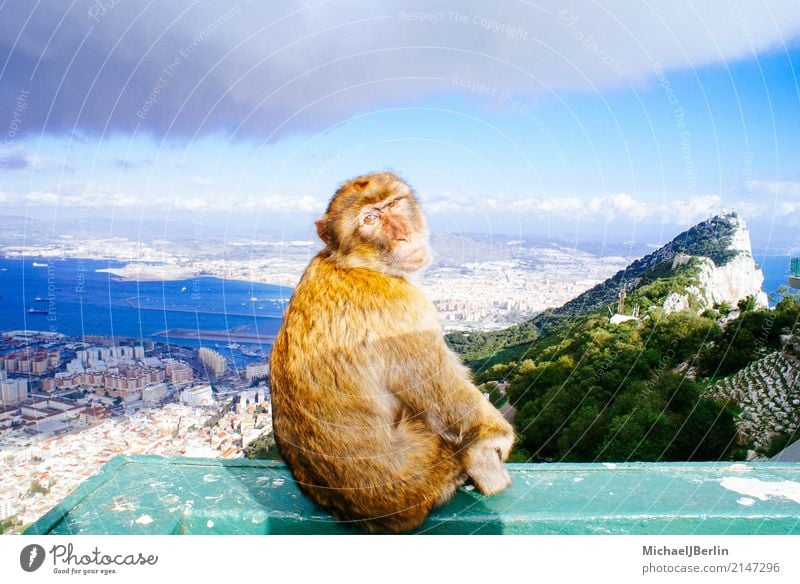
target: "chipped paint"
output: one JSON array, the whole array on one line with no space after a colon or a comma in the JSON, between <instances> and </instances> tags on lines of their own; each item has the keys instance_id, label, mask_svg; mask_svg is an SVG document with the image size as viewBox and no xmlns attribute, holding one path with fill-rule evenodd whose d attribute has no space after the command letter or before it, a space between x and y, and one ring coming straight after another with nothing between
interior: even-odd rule
<instances>
[{"instance_id":1,"label":"chipped paint","mask_svg":"<svg viewBox=\"0 0 800 584\"><path fill-rule=\"evenodd\" d=\"M772 497L785 498L800 504L800 482L787 480L779 481L763 481L756 478L724 477L721 481L721 486L728 490L764 501L768 500Z\"/></svg>"}]
</instances>

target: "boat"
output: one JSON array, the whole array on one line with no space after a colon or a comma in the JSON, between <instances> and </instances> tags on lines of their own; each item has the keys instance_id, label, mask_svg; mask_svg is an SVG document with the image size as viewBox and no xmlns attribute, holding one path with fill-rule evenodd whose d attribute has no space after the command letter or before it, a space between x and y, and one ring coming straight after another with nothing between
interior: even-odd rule
<instances>
[{"instance_id":1,"label":"boat","mask_svg":"<svg viewBox=\"0 0 800 584\"><path fill-rule=\"evenodd\" d=\"M181 292L185 292L187 291L187 287L185 286L183 286L180 291Z\"/></svg>"},{"instance_id":2,"label":"boat","mask_svg":"<svg viewBox=\"0 0 800 584\"><path fill-rule=\"evenodd\" d=\"M33 262L32 265L34 267L48 267L48 264L46 263Z\"/></svg>"},{"instance_id":3,"label":"boat","mask_svg":"<svg viewBox=\"0 0 800 584\"><path fill-rule=\"evenodd\" d=\"M239 343L233 342L225 346L225 348L232 349L232 350L239 349L240 347Z\"/></svg>"},{"instance_id":4,"label":"boat","mask_svg":"<svg viewBox=\"0 0 800 584\"><path fill-rule=\"evenodd\" d=\"M36 302L47 302L49 298L45 298L38 296L34 298L35 303Z\"/></svg>"},{"instance_id":5,"label":"boat","mask_svg":"<svg viewBox=\"0 0 800 584\"><path fill-rule=\"evenodd\" d=\"M30 314L49 314L49 310L43 309L29 308L27 312Z\"/></svg>"},{"instance_id":6,"label":"boat","mask_svg":"<svg viewBox=\"0 0 800 584\"><path fill-rule=\"evenodd\" d=\"M8 268L4 267L0 267L0 272L8 272Z\"/></svg>"},{"instance_id":7,"label":"boat","mask_svg":"<svg viewBox=\"0 0 800 584\"><path fill-rule=\"evenodd\" d=\"M251 357L259 357L263 355L261 347L253 346L249 348L241 348L241 352L244 356Z\"/></svg>"}]
</instances>

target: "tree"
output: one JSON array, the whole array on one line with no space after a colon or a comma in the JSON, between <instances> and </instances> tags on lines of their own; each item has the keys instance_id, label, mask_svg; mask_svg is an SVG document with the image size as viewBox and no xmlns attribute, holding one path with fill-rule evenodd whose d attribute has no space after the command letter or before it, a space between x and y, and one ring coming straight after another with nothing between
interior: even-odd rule
<instances>
[{"instance_id":1,"label":"tree","mask_svg":"<svg viewBox=\"0 0 800 584\"><path fill-rule=\"evenodd\" d=\"M1 535L10 531L16 526L17 522L16 517L10 517L0 521L0 535Z\"/></svg>"},{"instance_id":2,"label":"tree","mask_svg":"<svg viewBox=\"0 0 800 584\"><path fill-rule=\"evenodd\" d=\"M249 459L281 460L280 452L278 451L274 437L272 433L267 434L262 434L249 444L245 451L245 457Z\"/></svg>"},{"instance_id":3,"label":"tree","mask_svg":"<svg viewBox=\"0 0 800 584\"><path fill-rule=\"evenodd\" d=\"M50 488L46 487L36 480L32 480L29 489L29 494L41 494L45 495L50 492Z\"/></svg>"}]
</instances>

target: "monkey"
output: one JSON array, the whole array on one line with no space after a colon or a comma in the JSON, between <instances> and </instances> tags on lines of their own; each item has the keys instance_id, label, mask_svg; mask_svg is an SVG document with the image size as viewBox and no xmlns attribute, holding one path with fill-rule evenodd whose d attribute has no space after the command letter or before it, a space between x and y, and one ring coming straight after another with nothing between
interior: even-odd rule
<instances>
[{"instance_id":1,"label":"monkey","mask_svg":"<svg viewBox=\"0 0 800 584\"><path fill-rule=\"evenodd\" d=\"M314 225L325 247L311 260L291 298L272 349L270 367L274 433L277 447L302 491L341 521L352 522L370 532L406 532L419 526L434 507L447 501L469 479L482 494L496 494L510 485L510 476L504 465L514 441L513 428L473 383L466 367L446 345L436 309L415 282L430 258L427 223L412 188L392 172L377 172L346 181L334 194L323 216Z\"/></svg>"}]
</instances>

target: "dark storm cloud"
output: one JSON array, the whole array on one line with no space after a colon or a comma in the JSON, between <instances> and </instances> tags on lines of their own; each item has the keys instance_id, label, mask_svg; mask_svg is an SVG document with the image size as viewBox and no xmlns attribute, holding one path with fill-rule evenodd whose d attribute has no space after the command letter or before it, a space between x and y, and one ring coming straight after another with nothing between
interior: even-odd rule
<instances>
[{"instance_id":1,"label":"dark storm cloud","mask_svg":"<svg viewBox=\"0 0 800 584\"><path fill-rule=\"evenodd\" d=\"M539 95L562 90L596 91L652 82L656 70L684 69L780 49L800 31L800 13L795 2L733 2L701 3L661 2L655 9L640 3L609 2L602 8L583 3L473 2L352 2L138 2L131 0L46 0L37 3L5 2L0 10L0 119L11 118L17 98L25 91L28 103L20 128L22 133L90 134L146 132L161 137L225 132L271 140L295 131L318 131L355 114L441 93L460 93L477 99L503 102L510 95Z\"/></svg>"}]
</instances>

